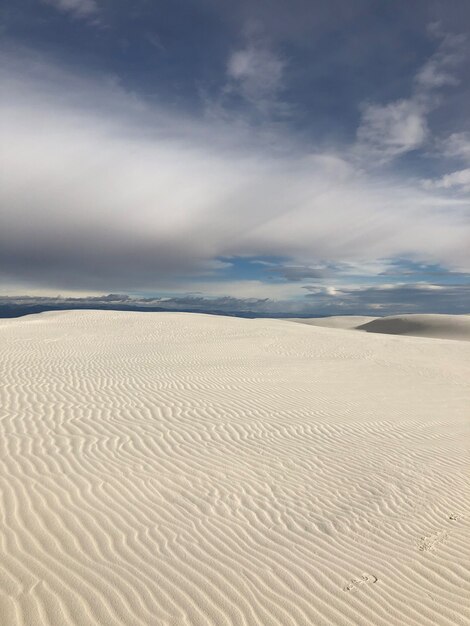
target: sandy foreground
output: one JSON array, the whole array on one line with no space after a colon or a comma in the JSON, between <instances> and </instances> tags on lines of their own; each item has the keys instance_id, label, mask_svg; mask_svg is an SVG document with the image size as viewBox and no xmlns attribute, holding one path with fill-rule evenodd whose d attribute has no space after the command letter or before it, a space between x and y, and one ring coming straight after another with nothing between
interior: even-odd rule
<instances>
[{"instance_id":1,"label":"sandy foreground","mask_svg":"<svg viewBox=\"0 0 470 626\"><path fill-rule=\"evenodd\" d=\"M1 496L0 621L1 625L265 625L466 625L470 619L470 344L466 341L407 337L315 327L278 320L251 320L179 313L133 313L88 311L48 313L0 322L0 492Z\"/></svg>"}]
</instances>

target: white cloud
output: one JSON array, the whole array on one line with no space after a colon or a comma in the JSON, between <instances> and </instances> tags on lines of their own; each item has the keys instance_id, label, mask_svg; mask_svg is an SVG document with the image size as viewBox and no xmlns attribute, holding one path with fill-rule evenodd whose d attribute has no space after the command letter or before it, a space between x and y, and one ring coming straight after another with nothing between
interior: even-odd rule
<instances>
[{"instance_id":1,"label":"white cloud","mask_svg":"<svg viewBox=\"0 0 470 626\"><path fill-rule=\"evenodd\" d=\"M458 158L470 163L470 133L464 133L454 133L445 140L443 144L443 152L444 156Z\"/></svg>"},{"instance_id":2,"label":"white cloud","mask_svg":"<svg viewBox=\"0 0 470 626\"><path fill-rule=\"evenodd\" d=\"M429 135L427 119L429 113L439 105L439 99L436 95L438 88L457 85L460 80L452 73L464 57L464 46L466 39L462 36L434 33L442 39L438 49L416 74L414 89L409 98L397 100L387 104L367 103L363 108L360 124L357 133L356 153L364 160L370 163L384 163L423 146Z\"/></svg>"},{"instance_id":3,"label":"white cloud","mask_svg":"<svg viewBox=\"0 0 470 626\"><path fill-rule=\"evenodd\" d=\"M227 98L235 96L241 98L255 110L263 114L278 113L285 112L288 108L280 99L280 95L284 87L284 78L287 62L270 44L264 36L260 25L255 23L248 23L244 30L244 39L242 44L239 48L232 51L228 59L226 69L227 80L218 106L230 105Z\"/></svg>"},{"instance_id":4,"label":"white cloud","mask_svg":"<svg viewBox=\"0 0 470 626\"><path fill-rule=\"evenodd\" d=\"M238 89L241 95L253 104L259 107L263 107L277 95L281 88L285 63L270 50L251 44L244 48L233 52L228 61L227 74L231 82L231 89Z\"/></svg>"},{"instance_id":5,"label":"white cloud","mask_svg":"<svg viewBox=\"0 0 470 626\"><path fill-rule=\"evenodd\" d=\"M213 261L218 257L243 256L290 256L293 266L315 267L322 261L360 263L398 255L462 266L470 266L468 243L470 228L463 216L469 207L462 201L419 188L409 183L367 175L337 154L306 153L301 147L284 149L280 136L276 155L252 131L243 135L229 124L209 124L157 107L151 107L103 78L77 78L64 69L9 53L5 57L0 98L1 140L4 146L0 179L0 272L4 283L30 285L40 288L119 291L162 290L196 281L210 288L202 276L217 269ZM261 293L261 284L249 282L238 286L237 294ZM295 292L297 284L281 287Z\"/></svg>"},{"instance_id":6,"label":"white cloud","mask_svg":"<svg viewBox=\"0 0 470 626\"><path fill-rule=\"evenodd\" d=\"M361 124L358 130L357 137L359 145L366 147L368 158L374 159L378 157L382 161L390 159L420 147L424 142L428 133L426 117L426 109L419 103L412 100L401 100L385 105L367 104L363 110Z\"/></svg>"},{"instance_id":7,"label":"white cloud","mask_svg":"<svg viewBox=\"0 0 470 626\"><path fill-rule=\"evenodd\" d=\"M442 34L437 31L435 35L441 39L441 44L436 52L423 66L417 74L415 80L421 90L430 90L446 86L453 86L458 85L460 81L453 73L456 67L464 58L464 47L466 40L465 35L446 34Z\"/></svg>"},{"instance_id":8,"label":"white cloud","mask_svg":"<svg viewBox=\"0 0 470 626\"><path fill-rule=\"evenodd\" d=\"M425 180L423 183L424 187L428 189L454 189L463 192L470 192L470 167L465 169L456 171L445 175L440 178L432 180Z\"/></svg>"},{"instance_id":9,"label":"white cloud","mask_svg":"<svg viewBox=\"0 0 470 626\"><path fill-rule=\"evenodd\" d=\"M470 168L468 167L462 169L456 170L439 177L432 179L427 179L422 181L423 187L428 190L448 190L460 193L470 193ZM441 143L441 152L443 156L454 159L458 159L466 165L470 165L470 133L462 132L464 133L454 133Z\"/></svg>"},{"instance_id":10,"label":"white cloud","mask_svg":"<svg viewBox=\"0 0 470 626\"><path fill-rule=\"evenodd\" d=\"M42 0L43 2L52 6L63 12L68 13L77 18L85 19L97 14L99 9L96 0Z\"/></svg>"}]
</instances>

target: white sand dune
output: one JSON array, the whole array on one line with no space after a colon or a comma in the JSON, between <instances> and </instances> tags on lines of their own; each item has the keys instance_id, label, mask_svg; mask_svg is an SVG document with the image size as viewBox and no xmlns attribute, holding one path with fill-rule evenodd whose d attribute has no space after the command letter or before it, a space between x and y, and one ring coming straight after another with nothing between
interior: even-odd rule
<instances>
[{"instance_id":1,"label":"white sand dune","mask_svg":"<svg viewBox=\"0 0 470 626\"><path fill-rule=\"evenodd\" d=\"M178 313L133 313L86 311L50 313L0 322L1 369L0 408L0 492L1 496L0 623L8 626L77 625L263 625L451 625L468 623L470 590L470 454L470 352L468 343L340 331L272 320L251 320Z\"/></svg>"},{"instance_id":2,"label":"white sand dune","mask_svg":"<svg viewBox=\"0 0 470 626\"><path fill-rule=\"evenodd\" d=\"M286 321L295 322L310 325L330 328L345 329L355 329L359 326L374 320L378 318L367 316L361 316L345 315L343 316L330 316L322 318L282 318Z\"/></svg>"},{"instance_id":3,"label":"white sand dune","mask_svg":"<svg viewBox=\"0 0 470 626\"><path fill-rule=\"evenodd\" d=\"M409 314L409 315L392 316L381 318L377 318L357 326L357 329L369 332L415 336L449 339L454 339L470 341L470 315Z\"/></svg>"},{"instance_id":4,"label":"white sand dune","mask_svg":"<svg viewBox=\"0 0 470 626\"><path fill-rule=\"evenodd\" d=\"M390 316L376 318L364 316L333 316L322 318L283 318L287 321L301 323L309 325L341 329L352 329L375 333L391 334L434 338L463 340L470 341L470 315L415 314L406 314L408 315Z\"/></svg>"}]
</instances>

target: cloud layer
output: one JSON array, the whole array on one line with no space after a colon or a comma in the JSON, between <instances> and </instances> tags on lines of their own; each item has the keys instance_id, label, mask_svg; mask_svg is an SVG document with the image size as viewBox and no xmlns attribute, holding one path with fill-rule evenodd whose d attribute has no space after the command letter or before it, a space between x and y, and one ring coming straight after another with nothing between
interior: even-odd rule
<instances>
[{"instance_id":1,"label":"cloud layer","mask_svg":"<svg viewBox=\"0 0 470 626\"><path fill-rule=\"evenodd\" d=\"M292 264L302 267L325 261L357 261L402 256L439 262L458 267L469 267L468 205L460 199L434 192L447 189L444 183L424 190L418 181L398 181L389 175L368 174L338 149L320 152L293 143L280 132L276 137L276 152L261 133L239 131L226 122L214 125L146 102L110 81L73 74L45 59L35 60L32 71L28 52L9 51L4 56L0 105L2 144L9 147L3 157L0 199L4 227L0 230L1 271L5 283L67 289L157 290L199 277L211 277L220 267L219 257L279 255L292 259ZM401 145L424 132L407 111L397 116L408 128Z\"/></svg>"},{"instance_id":2,"label":"cloud layer","mask_svg":"<svg viewBox=\"0 0 470 626\"><path fill-rule=\"evenodd\" d=\"M177 296L162 298L154 297L146 298L117 294L112 294L90 297L0 296L0 317L17 316L46 310L80 308L155 311L163 310L238 315L249 317L264 316L268 317L299 316L307 317L343 314L380 316L404 313L447 313L466 314L470 309L470 286L428 284L407 284L381 285L373 287L344 287L340 289L330 288L307 287L308 295L302 300L223 296L209 297L198 295Z\"/></svg>"}]
</instances>

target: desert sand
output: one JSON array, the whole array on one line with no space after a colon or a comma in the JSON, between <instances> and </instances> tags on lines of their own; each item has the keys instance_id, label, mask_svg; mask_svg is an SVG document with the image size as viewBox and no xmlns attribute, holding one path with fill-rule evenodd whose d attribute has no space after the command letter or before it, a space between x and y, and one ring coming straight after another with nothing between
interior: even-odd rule
<instances>
[{"instance_id":1,"label":"desert sand","mask_svg":"<svg viewBox=\"0 0 470 626\"><path fill-rule=\"evenodd\" d=\"M470 618L470 347L468 342L339 330L275 320L249 320L189 313L50 312L0 322L1 372L0 402L1 494L0 623L10 626L67 625L263 625L466 625Z\"/></svg>"},{"instance_id":2,"label":"desert sand","mask_svg":"<svg viewBox=\"0 0 470 626\"><path fill-rule=\"evenodd\" d=\"M470 342L470 315L463 315L412 314L408 315L394 316L375 319L360 325L356 328L369 332L393 334L450 339L465 340Z\"/></svg>"},{"instance_id":3,"label":"desert sand","mask_svg":"<svg viewBox=\"0 0 470 626\"><path fill-rule=\"evenodd\" d=\"M301 323L309 325L331 328L344 329L355 329L359 326L377 319L378 318L367 316L359 316L347 315L345 316L332 316L320 318L282 318L286 321Z\"/></svg>"},{"instance_id":4,"label":"desert sand","mask_svg":"<svg viewBox=\"0 0 470 626\"><path fill-rule=\"evenodd\" d=\"M381 317L377 318L364 316L334 316L323 318L283 318L288 321L323 327L360 330L375 333L391 334L433 338L452 339L470 341L470 315L417 314L402 315Z\"/></svg>"}]
</instances>

